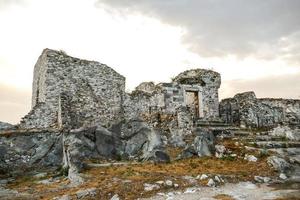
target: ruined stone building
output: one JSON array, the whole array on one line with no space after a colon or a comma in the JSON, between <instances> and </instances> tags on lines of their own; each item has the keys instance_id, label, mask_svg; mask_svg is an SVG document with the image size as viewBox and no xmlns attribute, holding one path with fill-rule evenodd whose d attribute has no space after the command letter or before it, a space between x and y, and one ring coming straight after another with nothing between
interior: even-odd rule
<instances>
[{"instance_id":1,"label":"ruined stone building","mask_svg":"<svg viewBox=\"0 0 300 200\"><path fill-rule=\"evenodd\" d=\"M175 128L184 129L184 132L189 131L199 122L216 122L243 127L273 127L279 124L300 125L300 100L257 98L253 91L235 95L233 98L223 99L219 105L218 90L221 83L220 74L211 70L199 69L188 70L177 75L171 82L155 84L151 82L142 83L131 93L125 93L125 78L108 66L94 61L83 60L69 56L62 52L45 49L35 65L32 95L32 110L23 119L20 124L20 128L67 128L71 129L96 125L100 125L106 128L121 122L139 118L143 120L153 127L163 123L170 129Z\"/></svg>"},{"instance_id":2,"label":"ruined stone building","mask_svg":"<svg viewBox=\"0 0 300 200\"><path fill-rule=\"evenodd\" d=\"M300 124L300 100L287 99L265 98L256 98L255 92L244 92L236 95L232 98L225 99L221 101L220 106L220 115L223 121L229 124L232 124L246 128L269 128L274 127L278 125L299 126Z\"/></svg>"},{"instance_id":3,"label":"ruined stone building","mask_svg":"<svg viewBox=\"0 0 300 200\"><path fill-rule=\"evenodd\" d=\"M151 82L143 82L130 93L125 93L125 78L108 66L94 61L87 61L69 56L62 52L45 49L34 67L34 74L32 96L32 109L22 120L18 126L14 126L0 123L0 171L25 170L23 169L51 167L67 170L70 181L79 182L81 178L77 176L89 161L96 160L100 162L107 159L120 160L132 160L162 162L170 162L169 150L175 147L176 159L187 158L195 156L212 156L215 151L215 136L227 134L239 127L248 128L272 127L281 124L300 126L300 100L274 99L258 99L253 92L238 94L232 98L223 100L219 104L218 90L221 83L220 74L211 70L199 69L188 70L177 75L171 82L155 84Z\"/></svg>"},{"instance_id":4,"label":"ruined stone building","mask_svg":"<svg viewBox=\"0 0 300 200\"><path fill-rule=\"evenodd\" d=\"M67 126L71 128L75 128L97 124L107 127L122 120L147 117L155 115L159 121L160 115L166 115L178 118L179 124L192 124L196 119L207 120L214 120L219 119L219 105L218 92L221 82L220 75L216 72L209 70L199 69L186 71L175 77L171 83L161 83L157 85L153 83L143 83L136 88L131 94L125 93L125 78L106 65L97 62L82 60L69 56L62 52L45 49L35 65L34 72L32 99L32 109L28 115L24 117L20 125L22 128L34 128L57 127Z\"/></svg>"},{"instance_id":5,"label":"ruined stone building","mask_svg":"<svg viewBox=\"0 0 300 200\"><path fill-rule=\"evenodd\" d=\"M0 135L0 146L5 153L0 160L0 170L20 169L35 167L57 167L67 169L70 180L80 180L75 174L83 169L87 160L117 159L132 160L143 160L159 162L167 162L171 160L166 150L166 146L177 147L184 149L177 156L189 157L196 155L212 155L208 148L195 148L204 142L213 147L212 133L203 134L193 130L198 121L219 121L219 105L218 92L221 82L220 74L210 70L199 69L189 70L179 74L169 83L163 83L155 84L151 82L142 83L131 93L125 93L125 78L109 67L98 62L82 60L67 55L63 52L45 49L34 67L34 74L32 96L32 109L22 120L15 130L11 130Z\"/></svg>"}]
</instances>

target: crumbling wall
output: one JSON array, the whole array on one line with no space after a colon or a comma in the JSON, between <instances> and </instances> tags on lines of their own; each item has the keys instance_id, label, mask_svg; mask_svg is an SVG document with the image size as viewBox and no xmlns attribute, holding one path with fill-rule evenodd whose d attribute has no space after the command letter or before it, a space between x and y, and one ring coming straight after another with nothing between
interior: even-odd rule
<instances>
[{"instance_id":1,"label":"crumbling wall","mask_svg":"<svg viewBox=\"0 0 300 200\"><path fill-rule=\"evenodd\" d=\"M182 107L188 107L190 113L192 113L192 121L199 118L205 120L213 120L219 118L219 107L218 92L221 82L220 74L211 70L197 69L189 70L182 73L175 77L171 83L160 83L157 85L151 82L146 82L142 83L130 94L126 98L124 106L125 113L138 116L145 113L150 115L156 112L168 115L178 115L178 110ZM187 93L189 92L195 93L198 99L198 109L200 110L195 111L195 108L191 107L187 104Z\"/></svg>"},{"instance_id":2,"label":"crumbling wall","mask_svg":"<svg viewBox=\"0 0 300 200\"><path fill-rule=\"evenodd\" d=\"M113 121L119 120L122 116L122 107L125 90L125 78L106 65L97 62L82 60L69 56L62 52L45 49L39 59L34 70L33 90L32 101L32 111L22 119L20 126L23 128L36 128L57 127L59 108L59 98L61 93L68 93L71 98L72 109L74 117L76 116L78 124L74 128L94 123L99 123L104 126Z\"/></svg>"},{"instance_id":3,"label":"crumbling wall","mask_svg":"<svg viewBox=\"0 0 300 200\"><path fill-rule=\"evenodd\" d=\"M267 128L277 126L278 124L299 125L300 121L299 122L300 116L299 114L300 110L300 100L276 99L262 99L256 98L255 92L244 92L236 95L232 98L222 100L220 104L220 116L225 123L233 124L244 127Z\"/></svg>"},{"instance_id":4,"label":"crumbling wall","mask_svg":"<svg viewBox=\"0 0 300 200\"><path fill-rule=\"evenodd\" d=\"M282 121L285 123L292 125L299 125L300 123L300 100L290 99L283 99L263 98L259 99L259 100L262 104L267 105L275 109L281 109L282 115Z\"/></svg>"}]
</instances>

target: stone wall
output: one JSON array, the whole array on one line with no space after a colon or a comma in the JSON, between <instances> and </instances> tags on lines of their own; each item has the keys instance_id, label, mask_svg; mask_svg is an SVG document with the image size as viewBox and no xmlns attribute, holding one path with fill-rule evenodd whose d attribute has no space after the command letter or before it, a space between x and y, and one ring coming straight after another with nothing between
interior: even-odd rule
<instances>
[{"instance_id":1,"label":"stone wall","mask_svg":"<svg viewBox=\"0 0 300 200\"><path fill-rule=\"evenodd\" d=\"M132 93L127 96L124 106L125 112L137 116L144 114L150 115L156 113L171 115L177 115L181 107L186 107L192 115L192 120L195 120L199 118L205 120L213 120L219 118L219 106L218 91L221 81L220 76L217 72L201 69L196 69L183 72L174 78L173 82L169 83L160 83L155 85L151 82L146 82L139 85ZM195 108L187 104L187 93L189 92L195 93L198 99L199 110L195 112Z\"/></svg>"},{"instance_id":2,"label":"stone wall","mask_svg":"<svg viewBox=\"0 0 300 200\"><path fill-rule=\"evenodd\" d=\"M199 117L208 120L214 120L219 118L219 103L218 90L221 84L221 78L220 74L216 72L211 70L200 69L188 70L181 73L173 79L173 82L176 83L182 87L183 93L190 90L195 91L199 91L199 97L202 102L200 106L200 112L203 112L202 116Z\"/></svg>"},{"instance_id":3,"label":"stone wall","mask_svg":"<svg viewBox=\"0 0 300 200\"><path fill-rule=\"evenodd\" d=\"M189 70L182 73L175 77L171 83L163 83L156 85L152 82L146 82L141 84L130 94L125 94L125 78L106 65L92 61L81 60L67 55L63 52L45 49L35 65L34 72L32 99L32 110L22 120L20 124L20 128L67 128L71 129L85 126L98 125L107 127L124 119L129 119L153 114L172 115L177 115L179 107L187 107L192 114L192 120L200 118L204 120L213 120L219 117L218 102L218 92L221 82L220 74L214 71L201 69ZM197 100L194 106L187 103L188 93L194 95Z\"/></svg>"},{"instance_id":4,"label":"stone wall","mask_svg":"<svg viewBox=\"0 0 300 200\"><path fill-rule=\"evenodd\" d=\"M35 65L34 74L32 100L32 109L30 113L22 119L20 126L23 128L34 128L57 127L58 119L60 95L65 92L70 97L69 102L72 106L73 124L74 128L89 125L94 123L98 123L104 126L113 121L118 121L122 116L122 109L123 99L125 92L125 78L106 65L97 62L82 60L66 55L65 53L48 49L45 49Z\"/></svg>"},{"instance_id":5,"label":"stone wall","mask_svg":"<svg viewBox=\"0 0 300 200\"><path fill-rule=\"evenodd\" d=\"M244 127L265 128L277 126L279 124L296 125L300 125L300 100L281 99L261 98L263 99L257 98L254 92L247 92L238 94L231 98L222 100L220 104L220 116L225 123L234 124L238 126Z\"/></svg>"}]
</instances>

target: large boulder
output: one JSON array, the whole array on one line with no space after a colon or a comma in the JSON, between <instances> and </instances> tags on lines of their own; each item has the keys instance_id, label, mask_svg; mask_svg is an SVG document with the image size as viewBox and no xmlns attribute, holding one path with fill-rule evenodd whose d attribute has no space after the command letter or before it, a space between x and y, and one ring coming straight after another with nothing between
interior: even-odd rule
<instances>
[{"instance_id":1,"label":"large boulder","mask_svg":"<svg viewBox=\"0 0 300 200\"><path fill-rule=\"evenodd\" d=\"M62 144L62 137L61 133L44 130L33 132L28 131L26 132L19 132L17 131L5 134L0 135L0 171L4 172L6 171L15 172L15 173L26 170L34 169L36 170L44 168L59 168L62 164L63 151Z\"/></svg>"},{"instance_id":2,"label":"large boulder","mask_svg":"<svg viewBox=\"0 0 300 200\"><path fill-rule=\"evenodd\" d=\"M63 167L68 173L68 177L74 185L80 184L84 181L80 174L87 166L87 162L92 159L117 159L120 153L121 143L119 138L114 134L108 130L100 126L95 126L93 127L81 128L73 130L69 132L64 133L63 137L64 157L64 163Z\"/></svg>"},{"instance_id":3,"label":"large boulder","mask_svg":"<svg viewBox=\"0 0 300 200\"><path fill-rule=\"evenodd\" d=\"M135 158L142 159L148 156L148 153L154 151L152 150L161 149L163 143L162 142L160 134L158 131L151 128L147 125L147 123L139 119L130 119L122 125L120 131L121 129L120 135L122 140L124 144L124 154L128 156L130 158Z\"/></svg>"},{"instance_id":4,"label":"large boulder","mask_svg":"<svg viewBox=\"0 0 300 200\"><path fill-rule=\"evenodd\" d=\"M276 170L280 172L286 172L290 170L291 170L292 166L284 159L276 156L271 156L267 159L267 163Z\"/></svg>"},{"instance_id":5,"label":"large boulder","mask_svg":"<svg viewBox=\"0 0 300 200\"><path fill-rule=\"evenodd\" d=\"M85 161L91 159L115 159L119 156L122 146L120 139L108 130L100 126L93 126L95 127L90 127L71 130L70 132L64 133L64 151L67 163L64 165L68 165L70 167L76 168L78 172L82 171L85 167Z\"/></svg>"},{"instance_id":6,"label":"large boulder","mask_svg":"<svg viewBox=\"0 0 300 200\"><path fill-rule=\"evenodd\" d=\"M194 134L196 135L192 144L186 147L179 157L182 158L188 158L194 156L200 156L198 157L206 156L210 156L214 155L215 149L214 145L215 143L215 138L213 134L210 130L204 129L200 129L198 128L194 130Z\"/></svg>"}]
</instances>

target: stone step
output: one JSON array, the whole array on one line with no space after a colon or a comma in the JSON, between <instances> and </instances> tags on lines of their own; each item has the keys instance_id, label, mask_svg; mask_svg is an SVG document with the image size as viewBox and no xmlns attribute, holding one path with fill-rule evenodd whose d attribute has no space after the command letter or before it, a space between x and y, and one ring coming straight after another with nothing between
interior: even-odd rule
<instances>
[{"instance_id":1,"label":"stone step","mask_svg":"<svg viewBox=\"0 0 300 200\"><path fill-rule=\"evenodd\" d=\"M252 144L254 146L261 148L265 148L269 149L273 148L277 149L275 148L300 148L300 142L286 141L261 141L257 142L250 142L250 144Z\"/></svg>"},{"instance_id":2,"label":"stone step","mask_svg":"<svg viewBox=\"0 0 300 200\"><path fill-rule=\"evenodd\" d=\"M253 135L253 133L252 132L244 131L234 131L233 134L235 137L245 137Z\"/></svg>"},{"instance_id":3,"label":"stone step","mask_svg":"<svg viewBox=\"0 0 300 200\"><path fill-rule=\"evenodd\" d=\"M195 121L195 126L215 126L226 127L230 127L233 125L225 123L222 121L218 120L206 121L208 120L203 120L197 119L199 120Z\"/></svg>"},{"instance_id":4,"label":"stone step","mask_svg":"<svg viewBox=\"0 0 300 200\"><path fill-rule=\"evenodd\" d=\"M275 136L269 136L265 135L263 136L256 136L246 137L242 139L249 142L251 141L253 142L262 141L280 141L289 142L285 140L287 139L281 137Z\"/></svg>"},{"instance_id":5,"label":"stone step","mask_svg":"<svg viewBox=\"0 0 300 200\"><path fill-rule=\"evenodd\" d=\"M300 156L300 148L272 148L268 149L268 151L273 152L275 152L280 155L284 157L287 156Z\"/></svg>"}]
</instances>

